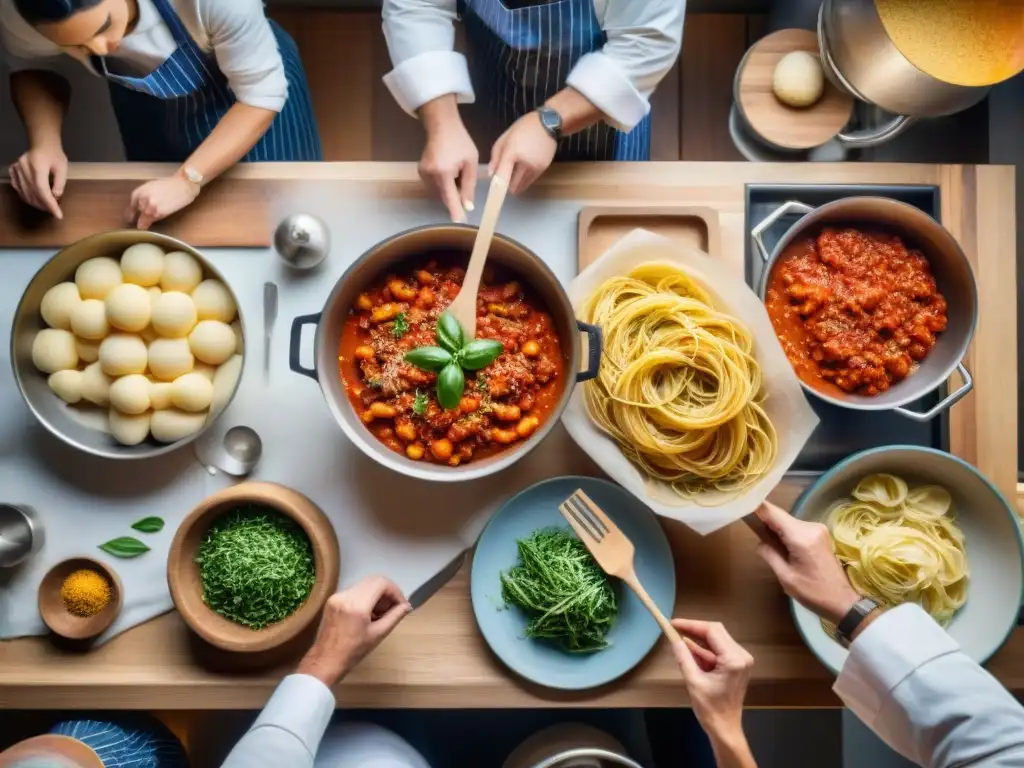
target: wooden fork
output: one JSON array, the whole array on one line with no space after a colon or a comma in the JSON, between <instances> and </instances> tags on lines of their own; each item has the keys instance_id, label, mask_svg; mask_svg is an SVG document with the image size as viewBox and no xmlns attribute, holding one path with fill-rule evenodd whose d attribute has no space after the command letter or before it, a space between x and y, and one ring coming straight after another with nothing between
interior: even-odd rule
<instances>
[{"instance_id":1,"label":"wooden fork","mask_svg":"<svg viewBox=\"0 0 1024 768\"><path fill-rule=\"evenodd\" d=\"M684 642L683 638L657 606L639 581L634 568L634 545L629 539L585 493L579 488L566 501L559 505L559 510L591 553L598 564L607 574L617 577L629 586L653 616L668 639L674 642ZM684 640L693 651L695 644L688 637Z\"/></svg>"}]
</instances>

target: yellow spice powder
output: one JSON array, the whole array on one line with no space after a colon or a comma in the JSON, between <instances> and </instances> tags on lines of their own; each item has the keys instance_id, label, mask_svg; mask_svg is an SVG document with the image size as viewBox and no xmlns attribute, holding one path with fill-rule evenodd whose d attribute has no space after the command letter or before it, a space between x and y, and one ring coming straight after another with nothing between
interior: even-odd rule
<instances>
[{"instance_id":1,"label":"yellow spice powder","mask_svg":"<svg viewBox=\"0 0 1024 768\"><path fill-rule=\"evenodd\" d=\"M62 585L61 595L67 610L74 615L85 618L95 615L101 611L109 604L111 597L111 586L106 578L95 571L87 569L80 569L67 576Z\"/></svg>"}]
</instances>

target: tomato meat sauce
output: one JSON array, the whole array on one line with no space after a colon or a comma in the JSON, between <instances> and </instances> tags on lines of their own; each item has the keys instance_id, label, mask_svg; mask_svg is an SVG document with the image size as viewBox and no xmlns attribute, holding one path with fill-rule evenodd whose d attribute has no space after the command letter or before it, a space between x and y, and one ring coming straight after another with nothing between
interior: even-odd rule
<instances>
[{"instance_id":1,"label":"tomato meat sauce","mask_svg":"<svg viewBox=\"0 0 1024 768\"><path fill-rule=\"evenodd\" d=\"M517 276L486 267L477 302L477 338L498 340L504 349L492 363L477 371L465 371L465 389L457 408L444 410L435 395L436 375L403 360L406 353L418 347L438 345L435 335L437 319L460 291L465 269L454 265L455 255L439 255L414 267L390 273L359 295L344 324L339 349L339 374L353 408L377 439L396 452L413 459L454 466L493 455L531 436L549 417L563 394L565 360L550 315Z\"/></svg>"},{"instance_id":2,"label":"tomato meat sauce","mask_svg":"<svg viewBox=\"0 0 1024 768\"><path fill-rule=\"evenodd\" d=\"M802 380L818 389L875 396L909 375L936 343L936 335L947 328L947 303L937 287L926 258L921 252L907 247L899 237L881 232L867 232L854 228L825 228L815 237L806 237L789 244L776 264L769 279L765 302L776 333L792 365Z\"/></svg>"}]
</instances>

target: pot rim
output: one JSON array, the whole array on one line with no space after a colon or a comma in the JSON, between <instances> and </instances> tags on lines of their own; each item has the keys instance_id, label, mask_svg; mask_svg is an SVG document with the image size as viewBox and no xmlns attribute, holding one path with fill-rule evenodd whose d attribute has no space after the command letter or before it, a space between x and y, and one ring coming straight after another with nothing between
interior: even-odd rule
<instances>
[{"instance_id":1,"label":"pot rim","mask_svg":"<svg viewBox=\"0 0 1024 768\"><path fill-rule=\"evenodd\" d=\"M341 411L342 407L352 409L351 403L340 404L329 395L317 369L317 380L322 394L333 416L345 435L367 457L400 474L417 479L438 482L462 482L486 477L508 468L532 451L551 433L568 404L573 390L582 352L578 333L574 331L567 340L560 338L567 364L563 389L558 402L532 436L479 463L471 462L455 467L451 467L419 461L413 461L389 450L386 455L374 450L370 439L377 440L365 427L353 429ZM329 307L336 303L343 287L358 266L370 260L383 249L397 241L425 231L448 229L475 232L478 226L451 222L445 223L418 225L394 234L374 244L353 261L338 279L325 301L316 324L314 339L314 362L318 359L323 340L323 317ZM495 232L494 239L501 240L531 256L562 295L566 311L573 324L576 320L575 311L563 285L547 263L532 249L505 234Z\"/></svg>"},{"instance_id":2,"label":"pot rim","mask_svg":"<svg viewBox=\"0 0 1024 768\"><path fill-rule=\"evenodd\" d=\"M765 262L757 292L760 299L764 304L769 280L777 262L787 246L807 230L822 224L832 210L847 205L852 201L867 201L904 211L913 221L915 229L918 223L923 227L932 229L951 246L951 250L963 263L970 277L969 289L971 294L971 314L967 332L957 346L956 360L949 364L940 375L935 376L931 386L921 392L913 392L890 403L856 402L834 396L818 389L797 376L803 390L830 404L847 409L865 411L886 411L898 409L934 391L947 381L953 372L962 367L976 330L978 319L978 288L970 262L957 240L942 223L914 206L896 199L874 195L842 197L815 207L795 222L786 230ZM908 382L909 376L894 385L889 392ZM957 397L947 404L949 408L960 398ZM961 397L969 391L967 387L960 393Z\"/></svg>"}]
</instances>

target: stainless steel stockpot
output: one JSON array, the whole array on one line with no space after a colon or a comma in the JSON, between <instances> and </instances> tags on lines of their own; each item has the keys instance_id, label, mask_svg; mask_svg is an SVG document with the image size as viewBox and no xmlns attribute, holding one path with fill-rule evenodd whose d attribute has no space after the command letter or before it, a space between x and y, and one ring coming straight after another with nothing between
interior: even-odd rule
<instances>
[{"instance_id":1,"label":"stainless steel stockpot","mask_svg":"<svg viewBox=\"0 0 1024 768\"><path fill-rule=\"evenodd\" d=\"M964 397L973 387L973 381L963 361L976 329L978 308L977 287L969 261L954 238L940 223L917 208L893 199L877 197L849 197L833 201L816 208L794 201L787 202L755 226L751 233L755 247L765 264L758 290L759 296L764 300L772 271L778 259L790 243L803 236L815 234L824 226L849 225L881 229L899 235L908 246L920 250L928 260L939 290L947 301L947 328L938 337L935 345L915 371L886 391L874 396L847 394L840 396L821 391L801 380L804 389L815 396L840 407L866 411L892 410L915 421L929 421ZM922 413L902 407L939 388L955 369L964 382L928 411ZM794 213L805 214L787 230L770 255L764 243L763 234L783 217Z\"/></svg>"},{"instance_id":2,"label":"stainless steel stockpot","mask_svg":"<svg viewBox=\"0 0 1024 768\"><path fill-rule=\"evenodd\" d=\"M320 313L296 317L292 323L289 360L291 370L318 381L331 413L347 437L368 456L379 463L404 475L433 481L456 482L487 476L512 465L539 444L557 423L572 394L573 384L596 377L600 363L601 333L599 328L577 320L571 303L563 287L549 267L532 251L507 237L495 234L487 261L510 268L533 289L551 316L560 341L565 364L566 380L560 399L546 420L532 436L492 456L455 467L412 460L391 450L377 439L360 420L348 398L338 370L337 359L343 325L358 295L379 277L405 259L434 252L465 253L467 263L478 228L466 225L446 224L420 227L403 232L376 245L356 260L339 279ZM312 369L300 363L303 327L316 325ZM588 343L583 345L581 335L587 335Z\"/></svg>"}]
</instances>

